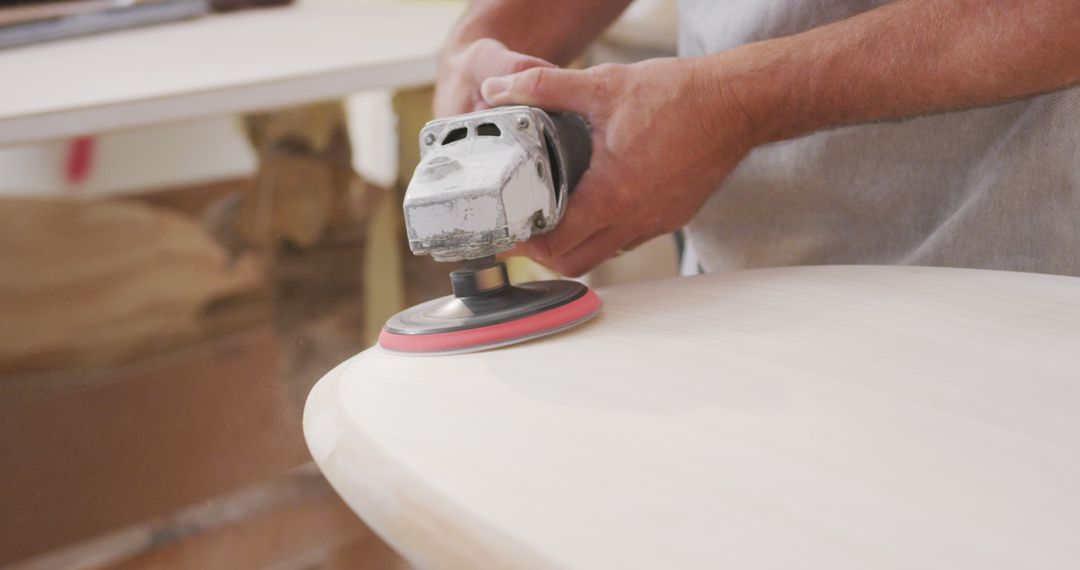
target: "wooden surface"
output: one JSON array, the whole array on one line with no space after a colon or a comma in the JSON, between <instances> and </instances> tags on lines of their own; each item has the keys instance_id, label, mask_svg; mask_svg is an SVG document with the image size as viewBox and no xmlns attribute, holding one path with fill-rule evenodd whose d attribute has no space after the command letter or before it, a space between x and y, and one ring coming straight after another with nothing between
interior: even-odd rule
<instances>
[{"instance_id":1,"label":"wooden surface","mask_svg":"<svg viewBox=\"0 0 1080 570\"><path fill-rule=\"evenodd\" d=\"M402 2L347 0L299 0L296 6L215 15L196 20L0 51L0 75L6 79L0 94L0 145L107 131L204 116L267 109L342 96L366 89L399 87L426 83L434 80L436 52L462 9L460 3Z\"/></svg>"},{"instance_id":2,"label":"wooden surface","mask_svg":"<svg viewBox=\"0 0 1080 570\"><path fill-rule=\"evenodd\" d=\"M1080 278L951 269L848 267L766 269L601 290L607 306L595 321L562 335L502 350L451 357L401 357L372 348L336 368L315 387L307 403L304 432L317 463L346 502L411 561L427 568L953 568L1078 568L1080 559Z\"/></svg>"}]
</instances>

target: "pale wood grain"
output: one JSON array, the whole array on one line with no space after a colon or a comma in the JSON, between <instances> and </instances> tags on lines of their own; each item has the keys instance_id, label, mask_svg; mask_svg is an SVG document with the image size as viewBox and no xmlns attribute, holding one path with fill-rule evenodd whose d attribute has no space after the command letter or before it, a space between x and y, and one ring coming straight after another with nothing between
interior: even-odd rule
<instances>
[{"instance_id":1,"label":"pale wood grain","mask_svg":"<svg viewBox=\"0 0 1080 570\"><path fill-rule=\"evenodd\" d=\"M1078 568L1080 555L1080 278L935 268L816 267L750 271L601 290L606 306L598 320L565 334L507 349L453 357L409 358L371 348L326 376L309 397L304 423L308 443L318 464L349 505L413 562L432 568L993 568Z\"/></svg>"},{"instance_id":2,"label":"pale wood grain","mask_svg":"<svg viewBox=\"0 0 1080 570\"><path fill-rule=\"evenodd\" d=\"M300 2L293 7L248 11L9 50L0 51L0 75L5 79L0 95L0 145L99 132L211 115L266 109L344 96L362 90L424 84L434 79L437 51L462 8L459 4L353 1L333 2Z\"/></svg>"}]
</instances>

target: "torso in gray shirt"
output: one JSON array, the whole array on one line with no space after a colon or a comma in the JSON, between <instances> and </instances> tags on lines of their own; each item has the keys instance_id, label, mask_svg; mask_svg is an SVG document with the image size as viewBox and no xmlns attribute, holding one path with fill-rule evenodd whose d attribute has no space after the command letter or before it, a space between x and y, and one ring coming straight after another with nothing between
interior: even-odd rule
<instances>
[{"instance_id":1,"label":"torso in gray shirt","mask_svg":"<svg viewBox=\"0 0 1080 570\"><path fill-rule=\"evenodd\" d=\"M1080 87L1004 105L885 123L841 128L755 149L718 189L688 226L690 262L683 270L717 271L768 266L819 264L904 264L986 268L1080 275ZM884 3L864 0L681 0L680 53L693 56L722 51L745 43L789 35L851 16Z\"/></svg>"}]
</instances>

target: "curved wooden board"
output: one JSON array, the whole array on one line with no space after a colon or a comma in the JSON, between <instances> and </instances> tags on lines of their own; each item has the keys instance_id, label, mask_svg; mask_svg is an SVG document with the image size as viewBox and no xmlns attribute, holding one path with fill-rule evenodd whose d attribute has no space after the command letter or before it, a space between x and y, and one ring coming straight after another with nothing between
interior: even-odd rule
<instances>
[{"instance_id":1,"label":"curved wooden board","mask_svg":"<svg viewBox=\"0 0 1080 570\"><path fill-rule=\"evenodd\" d=\"M847 266L760 270L655 282L600 291L606 308L595 321L556 337L485 353L437 358L403 357L373 348L340 365L309 396L304 423L309 446L325 475L355 511L412 561L424 568L916 568L1076 568L1080 562L1080 278L940 268Z\"/></svg>"}]
</instances>

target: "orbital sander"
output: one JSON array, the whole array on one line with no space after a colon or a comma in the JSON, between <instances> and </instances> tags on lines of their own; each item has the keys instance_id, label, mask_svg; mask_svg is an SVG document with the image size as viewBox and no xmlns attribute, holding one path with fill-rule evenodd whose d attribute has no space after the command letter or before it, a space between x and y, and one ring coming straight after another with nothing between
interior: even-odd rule
<instances>
[{"instance_id":1,"label":"orbital sander","mask_svg":"<svg viewBox=\"0 0 1080 570\"><path fill-rule=\"evenodd\" d=\"M437 261L465 263L463 268L449 273L453 294L406 309L389 319L380 335L378 344L391 351L416 354L466 353L508 345L562 331L594 317L602 306L598 295L577 281L557 280L510 284L505 264L494 257L533 236L552 230L562 218L570 195L589 164L592 149L589 126L581 116L524 106L507 106L428 122L420 133L421 159L406 191L403 208L410 249L417 255L430 255Z\"/></svg>"}]
</instances>

